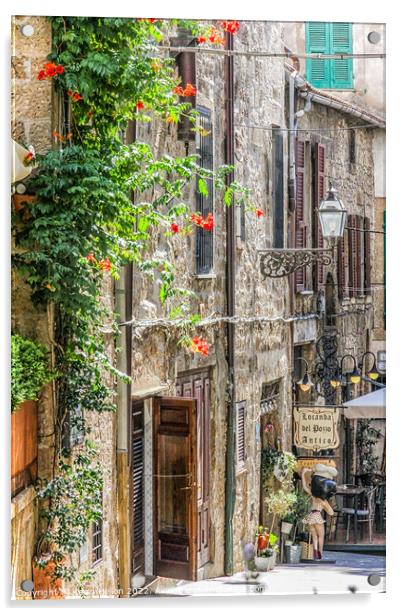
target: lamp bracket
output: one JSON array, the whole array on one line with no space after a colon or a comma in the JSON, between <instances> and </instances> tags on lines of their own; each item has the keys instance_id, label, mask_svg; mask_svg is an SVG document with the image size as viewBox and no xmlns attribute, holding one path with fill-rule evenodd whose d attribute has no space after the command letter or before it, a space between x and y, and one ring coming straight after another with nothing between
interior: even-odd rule
<instances>
[{"instance_id":1,"label":"lamp bracket","mask_svg":"<svg viewBox=\"0 0 402 616\"><path fill-rule=\"evenodd\" d=\"M260 256L260 268L263 278L280 278L290 275L298 269L320 261L324 265L330 265L332 262L332 257L333 253L332 249L313 249L277 249L259 250Z\"/></svg>"}]
</instances>

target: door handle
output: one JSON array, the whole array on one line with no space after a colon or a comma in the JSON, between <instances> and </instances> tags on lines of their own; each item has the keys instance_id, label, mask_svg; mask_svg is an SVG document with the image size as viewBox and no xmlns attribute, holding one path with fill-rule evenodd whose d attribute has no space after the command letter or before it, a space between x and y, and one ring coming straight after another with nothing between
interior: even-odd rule
<instances>
[{"instance_id":1,"label":"door handle","mask_svg":"<svg viewBox=\"0 0 402 616\"><path fill-rule=\"evenodd\" d=\"M190 486L185 487L179 489L181 490L192 490L194 488L201 488L201 485L196 483L194 483Z\"/></svg>"}]
</instances>

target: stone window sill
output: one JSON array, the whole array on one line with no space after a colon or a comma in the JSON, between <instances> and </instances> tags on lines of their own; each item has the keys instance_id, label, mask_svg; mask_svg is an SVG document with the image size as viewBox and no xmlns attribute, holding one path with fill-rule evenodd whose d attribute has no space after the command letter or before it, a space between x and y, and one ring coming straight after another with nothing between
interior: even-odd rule
<instances>
[{"instance_id":1,"label":"stone window sill","mask_svg":"<svg viewBox=\"0 0 402 616\"><path fill-rule=\"evenodd\" d=\"M207 274L195 274L194 277L195 279L202 280L213 280L217 278L217 275L214 273L209 273Z\"/></svg>"}]
</instances>

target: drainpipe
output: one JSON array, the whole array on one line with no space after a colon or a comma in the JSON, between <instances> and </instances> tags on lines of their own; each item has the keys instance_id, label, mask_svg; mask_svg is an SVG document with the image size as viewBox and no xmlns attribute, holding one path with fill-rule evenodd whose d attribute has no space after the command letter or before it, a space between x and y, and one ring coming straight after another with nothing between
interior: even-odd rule
<instances>
[{"instance_id":1,"label":"drainpipe","mask_svg":"<svg viewBox=\"0 0 402 616\"><path fill-rule=\"evenodd\" d=\"M118 553L119 586L123 591L120 598L128 598L131 585L131 519L130 494L130 457L129 446L130 440L129 435L131 427L131 389L130 385L118 379L117 388L117 414L116 421L117 425L116 446L117 486L117 509L119 546ZM119 277L115 284L115 309L118 321L123 323L132 319L132 264L120 268ZM116 358L116 364L118 371L131 376L131 346L132 330L131 326L120 328L116 346L121 349ZM135 139L135 124L131 123L127 131L127 143L132 143Z\"/></svg>"},{"instance_id":2,"label":"drainpipe","mask_svg":"<svg viewBox=\"0 0 402 616\"><path fill-rule=\"evenodd\" d=\"M233 520L236 496L235 473L235 337L235 325L227 322L227 353L228 381L226 427L226 470L225 493L225 536L224 567L226 575L233 575ZM235 208L233 202L230 208L226 208L226 223L227 231L226 254L226 279L227 313L228 317L235 316ZM233 138L234 116L234 93L233 56L225 56L225 164L234 165L234 145ZM226 33L225 42L225 48L233 51L233 37L230 33ZM234 174L232 173L226 176L226 183L230 184L234 179Z\"/></svg>"}]
</instances>

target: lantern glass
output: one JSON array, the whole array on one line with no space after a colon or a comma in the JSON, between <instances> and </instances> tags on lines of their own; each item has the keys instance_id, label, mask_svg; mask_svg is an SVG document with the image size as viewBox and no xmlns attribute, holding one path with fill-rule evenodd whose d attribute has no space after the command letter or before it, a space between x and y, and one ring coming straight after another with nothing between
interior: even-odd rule
<instances>
[{"instance_id":1,"label":"lantern glass","mask_svg":"<svg viewBox=\"0 0 402 616\"><path fill-rule=\"evenodd\" d=\"M343 236L346 220L347 213L342 201L336 197L336 190L332 187L331 187L325 199L321 203L318 211L323 237L331 238L338 238Z\"/></svg>"}]
</instances>

